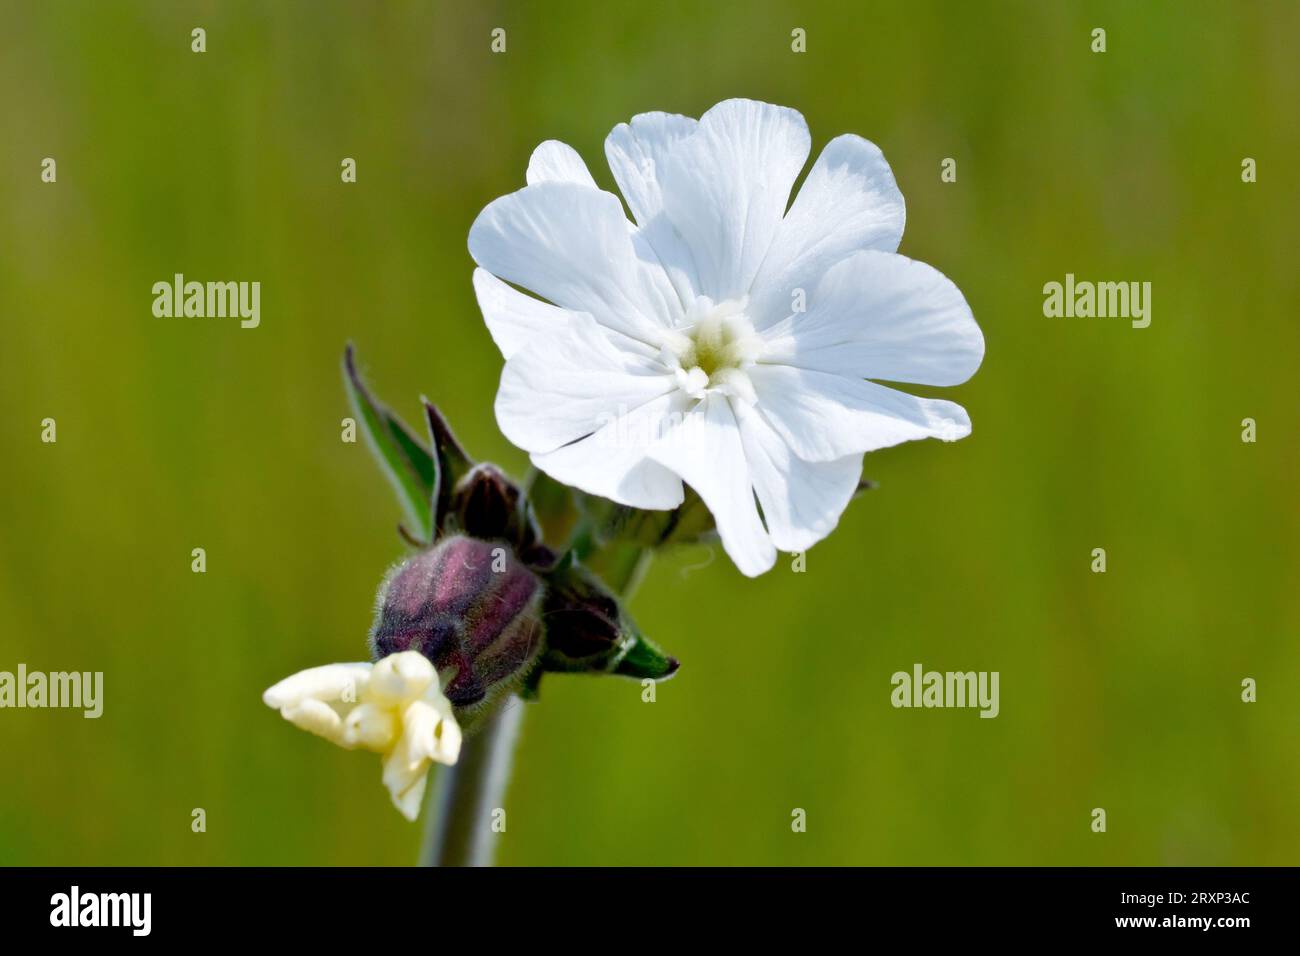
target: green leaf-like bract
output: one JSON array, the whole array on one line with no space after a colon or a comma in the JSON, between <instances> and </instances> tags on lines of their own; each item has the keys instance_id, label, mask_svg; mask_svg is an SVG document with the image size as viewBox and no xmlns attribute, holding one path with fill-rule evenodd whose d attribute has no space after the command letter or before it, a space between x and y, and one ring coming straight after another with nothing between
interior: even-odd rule
<instances>
[{"instance_id":1,"label":"green leaf-like bract","mask_svg":"<svg viewBox=\"0 0 1300 956\"><path fill-rule=\"evenodd\" d=\"M452 494L458 481L473 468L474 462L459 443L446 420L436 406L426 398L421 398L431 445L435 453L435 475L431 497L434 507L433 526L430 536L430 541L442 533L444 521L449 509Z\"/></svg>"},{"instance_id":2,"label":"green leaf-like bract","mask_svg":"<svg viewBox=\"0 0 1300 956\"><path fill-rule=\"evenodd\" d=\"M349 400L366 437L368 445L395 490L411 528L432 539L433 519L433 504L439 483L438 462L401 419L371 395L362 382L356 368L353 348L349 344L344 355L344 381Z\"/></svg>"}]
</instances>

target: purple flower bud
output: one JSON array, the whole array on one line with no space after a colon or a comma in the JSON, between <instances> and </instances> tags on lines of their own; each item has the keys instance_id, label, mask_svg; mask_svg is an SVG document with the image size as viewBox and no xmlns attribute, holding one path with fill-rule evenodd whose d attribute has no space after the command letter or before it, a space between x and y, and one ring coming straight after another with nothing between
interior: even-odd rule
<instances>
[{"instance_id":1,"label":"purple flower bud","mask_svg":"<svg viewBox=\"0 0 1300 956\"><path fill-rule=\"evenodd\" d=\"M518 686L536 660L542 645L541 613L544 589L541 579L520 562L508 545L454 534L441 539L433 547L406 561L389 574L380 590L370 645L376 658L408 650L419 651L435 665L445 683L444 690L463 726L504 693Z\"/></svg>"},{"instance_id":2,"label":"purple flower bud","mask_svg":"<svg viewBox=\"0 0 1300 956\"><path fill-rule=\"evenodd\" d=\"M486 539L504 539L521 545L532 542L525 540L534 536L528 522L523 498L519 489L492 463L481 463L476 465L458 481L451 495L450 508L457 520L461 531L474 537Z\"/></svg>"},{"instance_id":3,"label":"purple flower bud","mask_svg":"<svg viewBox=\"0 0 1300 956\"><path fill-rule=\"evenodd\" d=\"M444 528L449 533L461 532L476 538L504 540L512 546L515 554L524 564L536 570L543 570L556 562L556 556L541 542L541 535L526 494L493 463L479 463L461 477L450 494Z\"/></svg>"},{"instance_id":4,"label":"purple flower bud","mask_svg":"<svg viewBox=\"0 0 1300 956\"><path fill-rule=\"evenodd\" d=\"M599 655L607 655L619 649L625 634L620 608L616 600L589 581L576 575L569 575L563 587L554 587L547 594L545 609L550 637L548 643L549 650L559 653L570 659L580 660Z\"/></svg>"}]
</instances>

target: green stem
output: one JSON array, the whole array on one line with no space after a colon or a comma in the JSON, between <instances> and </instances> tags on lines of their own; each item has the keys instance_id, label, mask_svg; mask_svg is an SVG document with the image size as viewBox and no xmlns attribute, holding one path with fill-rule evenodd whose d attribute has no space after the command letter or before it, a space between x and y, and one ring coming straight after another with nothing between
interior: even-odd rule
<instances>
[{"instance_id":1,"label":"green stem","mask_svg":"<svg viewBox=\"0 0 1300 956\"><path fill-rule=\"evenodd\" d=\"M511 695L489 718L481 729L463 743L459 759L455 765L437 769L426 807L426 829L420 860L422 866L491 866L495 849L494 812L502 807L524 711L524 701Z\"/></svg>"}]
</instances>

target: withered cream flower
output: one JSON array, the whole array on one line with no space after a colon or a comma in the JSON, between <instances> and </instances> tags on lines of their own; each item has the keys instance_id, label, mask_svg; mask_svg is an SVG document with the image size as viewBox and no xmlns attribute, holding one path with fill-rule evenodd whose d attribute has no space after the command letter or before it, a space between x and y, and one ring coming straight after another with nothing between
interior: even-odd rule
<instances>
[{"instance_id":1,"label":"withered cream flower","mask_svg":"<svg viewBox=\"0 0 1300 956\"><path fill-rule=\"evenodd\" d=\"M348 749L367 749L384 755L383 780L400 812L411 821L418 815L431 762L453 765L460 754L461 732L433 665L419 652L409 651L390 655L375 663L339 663L307 669L280 681L265 692L262 699L293 724Z\"/></svg>"}]
</instances>

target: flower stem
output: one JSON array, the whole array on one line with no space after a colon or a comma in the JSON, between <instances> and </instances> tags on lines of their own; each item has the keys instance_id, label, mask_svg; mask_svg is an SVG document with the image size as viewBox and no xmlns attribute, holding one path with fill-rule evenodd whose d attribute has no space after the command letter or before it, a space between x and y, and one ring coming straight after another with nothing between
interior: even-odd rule
<instances>
[{"instance_id":1,"label":"flower stem","mask_svg":"<svg viewBox=\"0 0 1300 956\"><path fill-rule=\"evenodd\" d=\"M464 742L456 765L438 768L426 809L426 829L420 860L422 866L491 866L495 847L495 834L492 828L494 811L502 807L524 710L524 702L513 695L502 704L479 731Z\"/></svg>"}]
</instances>

